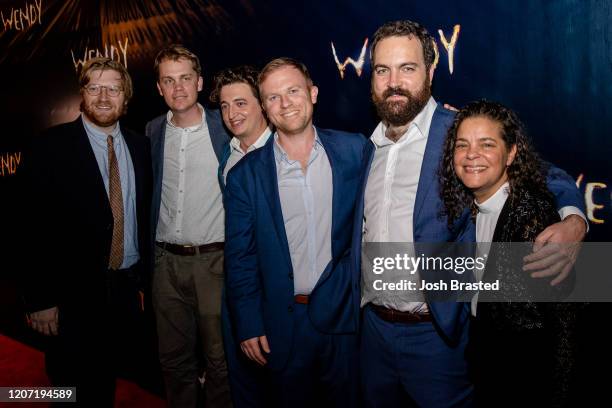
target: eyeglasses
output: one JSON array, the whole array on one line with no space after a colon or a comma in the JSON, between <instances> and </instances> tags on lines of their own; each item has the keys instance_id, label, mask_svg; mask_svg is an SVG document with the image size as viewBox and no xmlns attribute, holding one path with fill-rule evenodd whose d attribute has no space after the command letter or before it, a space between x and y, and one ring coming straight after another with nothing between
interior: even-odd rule
<instances>
[{"instance_id":1,"label":"eyeglasses","mask_svg":"<svg viewBox=\"0 0 612 408\"><path fill-rule=\"evenodd\" d=\"M120 86L107 86L92 84L84 87L87 93L92 96L99 96L104 88L107 92L107 96L115 97L119 95L124 89Z\"/></svg>"}]
</instances>

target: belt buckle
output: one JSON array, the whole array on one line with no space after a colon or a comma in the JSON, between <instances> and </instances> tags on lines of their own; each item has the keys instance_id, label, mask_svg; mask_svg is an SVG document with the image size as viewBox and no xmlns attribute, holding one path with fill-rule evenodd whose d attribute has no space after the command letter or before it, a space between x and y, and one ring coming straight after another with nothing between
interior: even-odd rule
<instances>
[{"instance_id":1,"label":"belt buckle","mask_svg":"<svg viewBox=\"0 0 612 408\"><path fill-rule=\"evenodd\" d=\"M198 247L194 245L182 245L183 248L186 252L187 253L192 255L199 254Z\"/></svg>"}]
</instances>

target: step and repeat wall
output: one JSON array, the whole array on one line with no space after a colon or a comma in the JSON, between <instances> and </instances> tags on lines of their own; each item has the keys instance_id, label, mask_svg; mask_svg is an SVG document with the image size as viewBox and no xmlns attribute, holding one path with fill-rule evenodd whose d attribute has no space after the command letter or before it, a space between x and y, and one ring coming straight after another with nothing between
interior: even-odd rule
<instances>
[{"instance_id":1,"label":"step and repeat wall","mask_svg":"<svg viewBox=\"0 0 612 408\"><path fill-rule=\"evenodd\" d=\"M591 241L610 241L612 229L612 53L612 4L607 0L525 0L509 1L495 0L325 1L291 2L276 0L162 0L150 1L120 0L0 0L0 94L0 193L3 238L8 240L19 227L20 191L20 170L27 159L23 146L44 127L72 120L79 115L79 97L76 76L83 63L96 56L108 56L126 65L135 82L135 96L122 123L141 132L146 122L166 110L154 84L153 60L161 45L180 42L199 54L204 70L205 87L200 99L207 104L211 78L219 68L247 63L260 67L276 56L290 56L305 62L320 90L314 119L319 126L361 132L369 136L377 122L370 100L369 42L375 29L386 21L411 18L427 27L436 40L438 55L433 90L435 100L459 107L480 97L499 101L518 111L541 155L573 175L586 200Z\"/></svg>"}]
</instances>

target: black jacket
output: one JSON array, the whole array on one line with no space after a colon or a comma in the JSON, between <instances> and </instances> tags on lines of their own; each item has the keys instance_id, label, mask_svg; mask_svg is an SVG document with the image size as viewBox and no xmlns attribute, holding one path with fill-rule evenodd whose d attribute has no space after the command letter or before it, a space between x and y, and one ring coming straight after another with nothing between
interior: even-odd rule
<instances>
[{"instance_id":1,"label":"black jacket","mask_svg":"<svg viewBox=\"0 0 612 408\"><path fill-rule=\"evenodd\" d=\"M102 177L81 118L71 122L50 128L33 141L29 154L25 156L26 194L29 204L26 217L27 232L25 246L31 245L31 251L26 249L25 253L32 256L24 260L23 286L27 310L36 311L56 306L89 313L96 308L104 306L106 293L106 274L112 236L113 219ZM149 140L122 127L122 132L132 160L135 175L138 240L140 259L137 268L143 283L147 278L150 255L149 238L149 221L151 194L151 163Z\"/></svg>"}]
</instances>

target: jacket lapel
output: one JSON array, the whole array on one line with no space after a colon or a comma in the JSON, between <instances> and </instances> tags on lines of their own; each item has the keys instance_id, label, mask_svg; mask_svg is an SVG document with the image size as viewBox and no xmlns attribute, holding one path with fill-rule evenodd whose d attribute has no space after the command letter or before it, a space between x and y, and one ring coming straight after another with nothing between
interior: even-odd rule
<instances>
[{"instance_id":1,"label":"jacket lapel","mask_svg":"<svg viewBox=\"0 0 612 408\"><path fill-rule=\"evenodd\" d=\"M152 132L151 139L151 153L153 166L153 180L156 180L154 187L155 191L154 196L161 197L161 193L163 172L165 133L167 122L165 118L164 118Z\"/></svg>"},{"instance_id":2,"label":"jacket lapel","mask_svg":"<svg viewBox=\"0 0 612 408\"><path fill-rule=\"evenodd\" d=\"M322 129L317 128L316 131L323 146L331 168L332 176L332 223L331 227L332 249L332 259L337 259L340 255L338 246L339 240L336 238L341 231L340 230L342 226L338 225L338 215L341 208L342 200L342 196L339 190L342 185L342 174L339 168L337 146L332 135Z\"/></svg>"},{"instance_id":3,"label":"jacket lapel","mask_svg":"<svg viewBox=\"0 0 612 408\"><path fill-rule=\"evenodd\" d=\"M101 204L106 216L112 218L112 214L104 182L94 153L86 131L81 118L74 121L75 127L76 147L75 151L79 154L75 155L79 162L83 162L83 168L80 177L83 182L81 185L83 189L88 189L92 197L92 202L97 202ZM87 194L83 194L85 197Z\"/></svg>"},{"instance_id":4,"label":"jacket lapel","mask_svg":"<svg viewBox=\"0 0 612 408\"><path fill-rule=\"evenodd\" d=\"M222 161L223 154L225 145L229 142L229 137L227 134L217 111L205 109L206 125L207 125L212 146L216 156L219 163Z\"/></svg>"},{"instance_id":5,"label":"jacket lapel","mask_svg":"<svg viewBox=\"0 0 612 408\"><path fill-rule=\"evenodd\" d=\"M422 163L417 191L413 220L413 229L415 237L416 235L416 225L424 204L431 188L434 183L438 183L437 173L440 161L440 158L445 138L446 129L444 125L444 121L440 120L439 115L439 106L434 113L431 124L427 141L425 152Z\"/></svg>"},{"instance_id":6,"label":"jacket lapel","mask_svg":"<svg viewBox=\"0 0 612 408\"><path fill-rule=\"evenodd\" d=\"M352 247L355 270L361 271L361 263L362 235L363 228L364 216L365 193L368 177L371 167L376 149L374 144L369 140L367 140L363 158L366 164L363 168L360 177L361 182L358 193L355 211L355 215L352 239L353 239Z\"/></svg>"},{"instance_id":7,"label":"jacket lapel","mask_svg":"<svg viewBox=\"0 0 612 408\"><path fill-rule=\"evenodd\" d=\"M231 154L231 148L229 143L224 146L222 155L221 160L219 164L217 175L220 187L221 187L222 193L224 193L225 189L225 181L223 175L226 166L228 161Z\"/></svg>"},{"instance_id":8,"label":"jacket lapel","mask_svg":"<svg viewBox=\"0 0 612 408\"><path fill-rule=\"evenodd\" d=\"M268 204L281 249L289 268L292 269L292 265L290 255L287 237L283 218L279 192L276 165L273 148L274 136L272 135L262 149L263 151L256 163L260 167L261 171L256 173L265 175L260 180L260 182L265 200Z\"/></svg>"}]
</instances>

